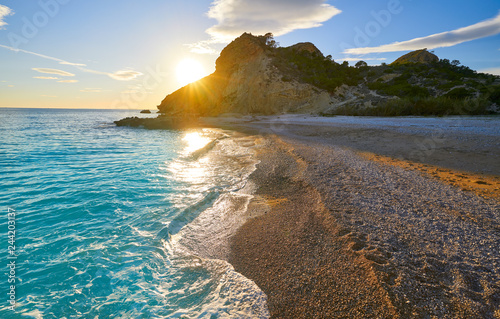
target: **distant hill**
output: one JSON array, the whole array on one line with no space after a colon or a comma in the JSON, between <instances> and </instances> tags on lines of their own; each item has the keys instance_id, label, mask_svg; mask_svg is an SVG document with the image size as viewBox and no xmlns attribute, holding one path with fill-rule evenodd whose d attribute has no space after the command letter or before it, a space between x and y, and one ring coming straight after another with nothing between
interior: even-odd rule
<instances>
[{"instance_id":1,"label":"distant hill","mask_svg":"<svg viewBox=\"0 0 500 319\"><path fill-rule=\"evenodd\" d=\"M423 50L419 50L413 51L402 56L396 60L392 63L390 64L393 65L411 63L418 63L429 64L437 62L439 62L439 57L434 54L427 51L427 49L421 49Z\"/></svg>"},{"instance_id":2,"label":"distant hill","mask_svg":"<svg viewBox=\"0 0 500 319\"><path fill-rule=\"evenodd\" d=\"M389 65L368 66L364 63L356 63L357 67L349 66L347 62L340 64L327 57L312 43L300 43L287 47L278 47L271 34L260 37L245 33L225 47L216 61L216 72L168 95L157 108L164 115L189 117L214 116L224 113L263 114L296 113L368 115L434 115L457 114L489 114L498 113L500 109L500 88L499 77L474 71L455 60L440 59L425 49L414 51L404 55Z\"/></svg>"}]
</instances>

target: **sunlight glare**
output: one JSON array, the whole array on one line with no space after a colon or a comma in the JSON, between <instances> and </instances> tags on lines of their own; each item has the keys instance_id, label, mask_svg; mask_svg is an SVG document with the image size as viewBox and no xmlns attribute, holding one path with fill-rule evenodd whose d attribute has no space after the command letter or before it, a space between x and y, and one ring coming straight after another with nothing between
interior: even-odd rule
<instances>
[{"instance_id":1,"label":"sunlight glare","mask_svg":"<svg viewBox=\"0 0 500 319\"><path fill-rule=\"evenodd\" d=\"M183 59L177 66L176 73L178 82L183 86L198 80L206 75L205 70L203 66L199 61L192 59Z\"/></svg>"},{"instance_id":2,"label":"sunlight glare","mask_svg":"<svg viewBox=\"0 0 500 319\"><path fill-rule=\"evenodd\" d=\"M187 146L185 150L186 151L190 153L202 148L210 142L211 140L210 138L203 136L198 132L191 132L189 133L188 133L184 136L183 141L187 142Z\"/></svg>"}]
</instances>

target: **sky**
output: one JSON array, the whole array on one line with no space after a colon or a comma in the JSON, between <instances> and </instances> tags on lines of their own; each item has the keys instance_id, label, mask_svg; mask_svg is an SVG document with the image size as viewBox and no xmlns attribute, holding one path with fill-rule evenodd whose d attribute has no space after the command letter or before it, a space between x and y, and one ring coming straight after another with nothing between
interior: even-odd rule
<instances>
[{"instance_id":1,"label":"sky","mask_svg":"<svg viewBox=\"0 0 500 319\"><path fill-rule=\"evenodd\" d=\"M280 46L289 46L299 42L313 42L325 55L331 55L336 62L348 61L352 65L361 59L372 65L392 62L400 56L413 50L426 48L442 58L457 60L475 70L500 75L500 0L494 0L256 0L105 0L0 0L0 107L139 109L155 109L165 96L193 80L213 72L218 54L230 42L244 32L260 35L271 32Z\"/></svg>"}]
</instances>

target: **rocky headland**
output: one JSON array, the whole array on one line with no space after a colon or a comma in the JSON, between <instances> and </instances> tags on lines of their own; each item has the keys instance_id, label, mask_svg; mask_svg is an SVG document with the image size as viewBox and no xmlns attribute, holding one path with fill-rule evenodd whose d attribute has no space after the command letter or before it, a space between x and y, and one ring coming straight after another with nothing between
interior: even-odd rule
<instances>
[{"instance_id":1,"label":"rocky headland","mask_svg":"<svg viewBox=\"0 0 500 319\"><path fill-rule=\"evenodd\" d=\"M287 47L278 47L270 34L261 37L245 33L224 48L216 62L216 69L214 73L200 80L187 85L168 95L158 106L160 117L174 117L174 123L192 123L194 118L206 116L217 116L225 113L256 114L269 115L273 114L296 113L330 115L371 115L376 116L494 114L500 113L500 77L479 73L463 65L457 60L440 59L434 54L425 49L409 52L388 65L368 66L363 60L350 67L347 62L340 64L331 59L330 55L326 56L312 43L300 43ZM148 119L141 121L141 126L156 128L173 121ZM118 125L137 126L139 119L117 121Z\"/></svg>"}]
</instances>

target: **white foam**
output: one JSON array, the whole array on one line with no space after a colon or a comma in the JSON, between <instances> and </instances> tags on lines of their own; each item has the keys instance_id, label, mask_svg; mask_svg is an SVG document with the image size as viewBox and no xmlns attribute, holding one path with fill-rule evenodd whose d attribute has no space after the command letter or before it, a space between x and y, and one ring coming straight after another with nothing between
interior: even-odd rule
<instances>
[{"instance_id":1,"label":"white foam","mask_svg":"<svg viewBox=\"0 0 500 319\"><path fill-rule=\"evenodd\" d=\"M207 272L210 276L199 276L192 285L194 290L209 286L211 291L204 296L203 302L176 311L171 317L180 317L184 315L197 318L210 318L213 314L220 318L270 318L267 306L267 297L253 281L240 274L226 261L229 253L229 239L245 221L247 208L252 196L245 187L250 174L255 170L257 162L254 158L254 152L250 139L231 136L220 140L204 153L195 158L186 156L173 163L169 169L179 181L192 186L191 192L198 194L215 189L220 194L212 205L200 212L195 212L194 217L172 236L164 240L164 247L171 269L178 269L180 276L193 272ZM172 197L176 207L190 209L194 199L200 200L200 196ZM210 131L204 130L204 135L210 135ZM220 135L221 131L215 131L214 135ZM179 291L180 294L192 292ZM169 290L169 294L176 293Z\"/></svg>"}]
</instances>

